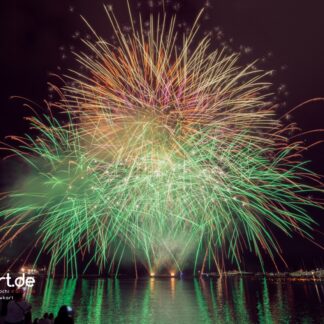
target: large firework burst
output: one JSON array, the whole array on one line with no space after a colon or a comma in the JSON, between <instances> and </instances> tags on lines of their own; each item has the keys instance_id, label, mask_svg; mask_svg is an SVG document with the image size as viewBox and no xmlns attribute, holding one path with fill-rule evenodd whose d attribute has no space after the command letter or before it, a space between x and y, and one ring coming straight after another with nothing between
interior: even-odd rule
<instances>
[{"instance_id":1,"label":"large firework burst","mask_svg":"<svg viewBox=\"0 0 324 324\"><path fill-rule=\"evenodd\" d=\"M51 252L50 272L62 261L72 273L78 273L79 256L91 255L87 265L94 261L100 268L118 266L126 256L145 265L149 272L182 270L189 260L204 265L207 258L213 260L220 272L225 259L229 259L240 267L242 263L241 254L246 250L254 251L261 263L265 252L274 260L275 254L280 255L280 248L271 230L277 228L289 235L294 232L310 237L309 231L313 222L304 207L318 205L306 198L307 193L318 190L309 185L309 180L319 182L319 177L305 168L305 163L300 161L301 143L290 141L285 135L292 125L284 126L275 115L275 107L270 102L265 72L256 69L254 63L245 67L238 65L239 54L228 54L223 50L211 50L209 35L197 42L197 21L189 33L178 36L175 30L176 18L168 20L166 16L150 19L148 28L144 28L141 19L137 27L131 16L131 31L124 33L112 12L106 9L117 39L117 45L108 43L93 31L96 42L84 41L92 54L75 53L87 73L75 72L68 77L73 83L57 90L61 97L58 102L49 104L47 115L30 118L31 125L39 132L38 137L16 138L19 145L7 148L30 165L32 172L23 179L20 188L12 191L6 198L7 205L0 214L6 221L0 229L3 234L0 247L4 248L24 230L36 227L37 243L41 253ZM53 109L60 109L68 120L67 124L53 117Z\"/></svg>"}]
</instances>

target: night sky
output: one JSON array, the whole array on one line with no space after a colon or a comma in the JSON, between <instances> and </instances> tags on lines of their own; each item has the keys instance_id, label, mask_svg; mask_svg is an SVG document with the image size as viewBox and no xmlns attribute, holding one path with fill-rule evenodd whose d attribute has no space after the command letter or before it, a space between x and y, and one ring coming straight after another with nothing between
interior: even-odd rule
<instances>
[{"instance_id":1,"label":"night sky","mask_svg":"<svg viewBox=\"0 0 324 324\"><path fill-rule=\"evenodd\" d=\"M28 125L22 118L30 113L22 107L24 101L10 98L12 96L22 96L40 105L51 96L46 82L55 80L51 73L58 74L63 73L69 68L77 68L70 53L71 49L77 50L81 47L79 37L87 34L87 29L80 18L80 14L86 17L99 34L109 38L111 34L108 21L102 8L102 1L93 0L67 1L31 0L27 1L9 0L1 0L0 5L0 40L1 44L0 59L1 68L0 79L1 84L0 99L1 118L0 141L4 140L5 136L15 134L21 135L28 130ZM206 30L219 26L228 39L233 38L233 48L243 45L252 48L251 59L267 57L264 67L278 71L272 80L278 88L283 85L287 88L285 100L287 108L281 108L280 114L309 99L317 97L324 97L324 2L320 0L309 1L299 0L271 1L249 0L225 0L219 1L211 0L203 23ZM324 252L310 243L298 237L289 240L279 235L288 262L295 268L305 264L309 266L324 265ZM303 131L324 128L324 103L318 102L307 105L293 114L292 120L297 122ZM205 1L179 1L180 8L177 12L178 17L190 25ZM312 160L309 167L315 172L324 174L324 144L315 147L305 154L304 158ZM127 19L126 7L123 0L108 2L114 6L115 13L122 21ZM317 230L324 231L324 212L309 210L319 224ZM1 187L12 180L12 175L6 174L2 161ZM324 137L324 134L309 136L306 140L310 143ZM141 11L145 18L150 10L147 5L141 5ZM323 234L314 233L319 243L324 244ZM136 8L138 1L130 1Z\"/></svg>"}]
</instances>

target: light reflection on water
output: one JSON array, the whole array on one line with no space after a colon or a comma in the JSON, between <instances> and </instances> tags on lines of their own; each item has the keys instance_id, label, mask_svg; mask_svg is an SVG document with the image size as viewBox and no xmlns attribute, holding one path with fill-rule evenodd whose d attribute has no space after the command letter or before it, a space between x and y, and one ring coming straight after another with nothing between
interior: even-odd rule
<instances>
[{"instance_id":1,"label":"light reflection on water","mask_svg":"<svg viewBox=\"0 0 324 324\"><path fill-rule=\"evenodd\" d=\"M306 282L295 282L280 280L269 281L265 279L242 278L190 280L166 279L155 278L142 280L86 279L77 280L73 279L58 280L48 279L38 283L37 291L29 299L33 306L33 318L38 317L45 312L57 312L60 306L64 304L73 306L76 312L76 322L81 324L88 323L94 324L101 323L134 323L138 324L157 323L170 323L174 324L189 323L302 323L324 323L324 283Z\"/></svg>"}]
</instances>

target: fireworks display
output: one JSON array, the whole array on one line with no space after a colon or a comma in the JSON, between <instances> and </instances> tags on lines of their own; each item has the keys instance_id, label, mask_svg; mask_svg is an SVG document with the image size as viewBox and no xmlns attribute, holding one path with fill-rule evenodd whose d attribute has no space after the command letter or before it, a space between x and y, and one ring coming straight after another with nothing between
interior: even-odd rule
<instances>
[{"instance_id":1,"label":"fireworks display","mask_svg":"<svg viewBox=\"0 0 324 324\"><path fill-rule=\"evenodd\" d=\"M307 206L322 206L307 198L309 193L320 192L320 177L307 169L301 158L303 143L290 140L287 135L294 125L284 125L276 115L276 107L271 101L267 72L256 69L254 63L244 67L239 64L239 53L228 54L224 49L212 50L210 36L197 40L199 16L190 33L176 34L176 18L169 19L164 15L152 18L146 28L141 20L136 25L131 15L130 31L123 31L111 10L105 9L115 32L116 44L109 44L92 30L95 41L83 40L91 54L75 53L76 57L83 67L83 72L73 72L67 77L71 82L56 90L61 99L48 104L48 113L28 118L36 136L14 137L15 144L6 148L29 165L30 172L20 179L19 187L5 194L5 205L0 214L4 221L0 229L2 236L0 248L4 249L26 229L34 231L39 255L50 253L49 273L54 273L57 264L64 263L67 276L79 273L80 260L86 260L82 271L94 262L102 272L105 268L115 273L123 262L141 263L149 273L177 273L192 264L195 272L204 269L206 262L213 263L220 273L227 259L239 268L243 265L242 254L246 251L254 252L263 267L264 254L269 255L275 264L277 257L281 258L281 250L273 232L279 230L290 236L295 232L311 239L311 230L314 222L307 212Z\"/></svg>"}]
</instances>

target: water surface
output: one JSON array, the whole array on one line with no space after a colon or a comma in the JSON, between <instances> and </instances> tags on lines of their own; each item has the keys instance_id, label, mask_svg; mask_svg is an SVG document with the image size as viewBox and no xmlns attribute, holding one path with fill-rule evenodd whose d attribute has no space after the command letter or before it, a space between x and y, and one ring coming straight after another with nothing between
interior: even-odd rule
<instances>
[{"instance_id":1,"label":"water surface","mask_svg":"<svg viewBox=\"0 0 324 324\"><path fill-rule=\"evenodd\" d=\"M134 280L128 279L74 279L56 280L50 279L39 281L36 289L29 299L33 306L33 318L38 317L45 312L57 312L60 306L64 304L73 306L76 313L76 323L84 324L115 323L157 324L206 323L307 323L324 323L324 282L301 282L282 280L269 280L261 278L194 279L188 280L155 278Z\"/></svg>"}]
</instances>

